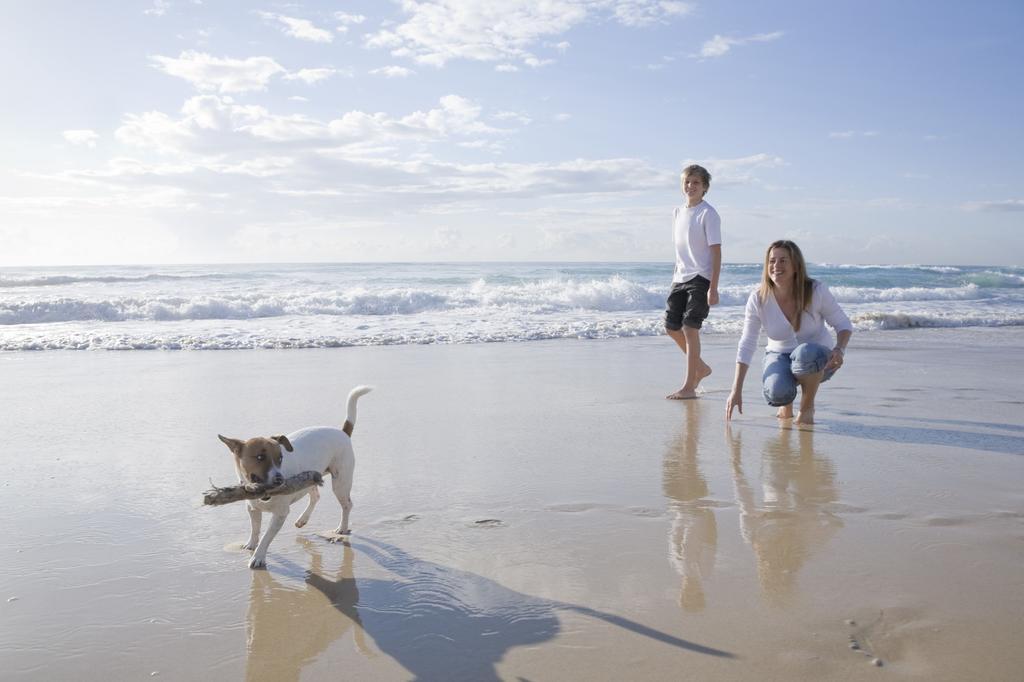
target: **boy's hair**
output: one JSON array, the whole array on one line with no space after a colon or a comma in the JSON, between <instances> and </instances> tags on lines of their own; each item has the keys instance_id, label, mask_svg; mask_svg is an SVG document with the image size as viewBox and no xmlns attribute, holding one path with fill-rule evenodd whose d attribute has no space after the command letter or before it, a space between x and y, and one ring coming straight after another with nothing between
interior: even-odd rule
<instances>
[{"instance_id":1,"label":"boy's hair","mask_svg":"<svg viewBox=\"0 0 1024 682\"><path fill-rule=\"evenodd\" d=\"M683 169L680 178L684 182L686 177L692 175L696 175L700 177L706 189L710 189L711 179L711 174L703 167L696 164L691 164Z\"/></svg>"},{"instance_id":2,"label":"boy's hair","mask_svg":"<svg viewBox=\"0 0 1024 682\"><path fill-rule=\"evenodd\" d=\"M810 305L813 293L814 280L808 277L806 263L799 247L793 242L789 240L776 240L769 245L766 251L761 281L758 292L762 304L773 292L775 285L769 276L769 262L772 250L778 248L788 250L794 271L794 284L793 293L796 304L797 315L795 320L790 320L795 332L799 331L803 311Z\"/></svg>"}]
</instances>

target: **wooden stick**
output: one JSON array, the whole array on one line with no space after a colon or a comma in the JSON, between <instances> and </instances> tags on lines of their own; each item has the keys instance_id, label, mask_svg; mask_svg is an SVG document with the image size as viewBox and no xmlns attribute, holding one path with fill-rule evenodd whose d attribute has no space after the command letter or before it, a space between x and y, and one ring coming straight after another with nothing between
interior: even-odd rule
<instances>
[{"instance_id":1,"label":"wooden stick","mask_svg":"<svg viewBox=\"0 0 1024 682\"><path fill-rule=\"evenodd\" d=\"M286 479L281 485L270 487L262 485L251 484L222 487L214 486L211 481L212 488L204 493L203 504L217 506L244 500L259 499L271 496L295 493L314 485L320 486L323 482L322 474L315 471L306 471Z\"/></svg>"}]
</instances>

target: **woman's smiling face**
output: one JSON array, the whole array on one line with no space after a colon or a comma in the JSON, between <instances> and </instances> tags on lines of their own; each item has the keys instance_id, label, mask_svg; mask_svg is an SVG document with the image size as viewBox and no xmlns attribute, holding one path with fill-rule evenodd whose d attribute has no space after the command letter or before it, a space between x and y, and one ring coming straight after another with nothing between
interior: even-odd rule
<instances>
[{"instance_id":1,"label":"woman's smiling face","mask_svg":"<svg viewBox=\"0 0 1024 682\"><path fill-rule=\"evenodd\" d=\"M792 283L795 273L791 254L789 250L783 247L778 247L771 249L768 260L768 273L769 277L774 284L779 285L786 286Z\"/></svg>"}]
</instances>

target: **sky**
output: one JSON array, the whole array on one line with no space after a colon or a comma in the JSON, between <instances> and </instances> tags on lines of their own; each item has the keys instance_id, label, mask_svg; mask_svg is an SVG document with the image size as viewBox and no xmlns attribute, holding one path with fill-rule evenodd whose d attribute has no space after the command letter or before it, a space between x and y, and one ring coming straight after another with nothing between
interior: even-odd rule
<instances>
[{"instance_id":1,"label":"sky","mask_svg":"<svg viewBox=\"0 0 1024 682\"><path fill-rule=\"evenodd\" d=\"M203 263L406 261L672 261L671 210L682 202L678 174L687 163L701 163L713 174L707 199L721 213L725 262L759 262L772 239L793 238L812 262L1024 265L1024 3L915 1L433 0L231 3L208 0L6 3L0 12L0 266Z\"/></svg>"}]
</instances>

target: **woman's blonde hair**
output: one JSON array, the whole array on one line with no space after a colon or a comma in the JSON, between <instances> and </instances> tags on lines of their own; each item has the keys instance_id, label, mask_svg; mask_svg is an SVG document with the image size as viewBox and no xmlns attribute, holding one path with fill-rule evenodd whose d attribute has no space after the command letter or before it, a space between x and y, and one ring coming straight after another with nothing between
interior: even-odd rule
<instances>
[{"instance_id":1,"label":"woman's blonde hair","mask_svg":"<svg viewBox=\"0 0 1024 682\"><path fill-rule=\"evenodd\" d=\"M769 276L769 262L772 250L778 248L788 251L794 271L794 280L793 293L796 304L796 319L790 321L795 331L799 331L803 311L810 305L813 293L814 280L808 277L805 260L799 247L793 242L789 240L777 240L770 244L765 252L763 271L758 293L762 305L774 291L775 285Z\"/></svg>"}]
</instances>

